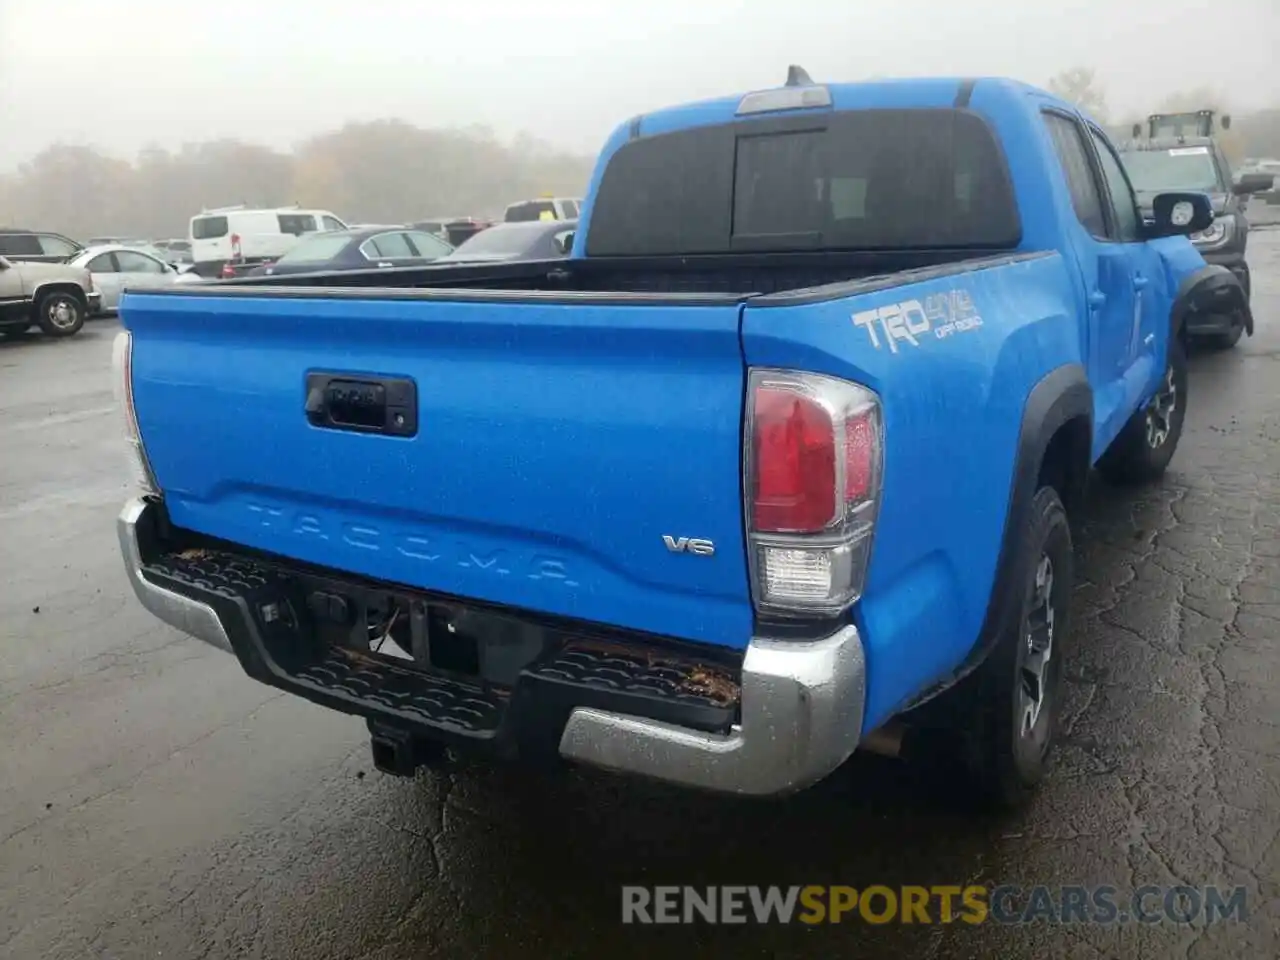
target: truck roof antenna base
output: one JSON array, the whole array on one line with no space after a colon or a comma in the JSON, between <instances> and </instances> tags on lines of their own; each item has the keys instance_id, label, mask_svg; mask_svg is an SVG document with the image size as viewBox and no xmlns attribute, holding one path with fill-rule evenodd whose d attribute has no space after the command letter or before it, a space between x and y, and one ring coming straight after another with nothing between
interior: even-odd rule
<instances>
[{"instance_id":1,"label":"truck roof antenna base","mask_svg":"<svg viewBox=\"0 0 1280 960\"><path fill-rule=\"evenodd\" d=\"M793 64L788 67L787 79L785 84L787 87L808 86L813 86L814 82L809 75L802 67Z\"/></svg>"}]
</instances>

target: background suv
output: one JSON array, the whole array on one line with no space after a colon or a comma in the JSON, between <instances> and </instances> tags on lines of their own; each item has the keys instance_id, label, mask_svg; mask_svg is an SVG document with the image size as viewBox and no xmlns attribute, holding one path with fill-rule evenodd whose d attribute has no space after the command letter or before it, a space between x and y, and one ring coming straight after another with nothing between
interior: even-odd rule
<instances>
[{"instance_id":1,"label":"background suv","mask_svg":"<svg viewBox=\"0 0 1280 960\"><path fill-rule=\"evenodd\" d=\"M64 263L84 248L82 244L56 233L12 228L0 228L0 257L4 257L11 261L18 261L52 263Z\"/></svg>"},{"instance_id":2,"label":"background suv","mask_svg":"<svg viewBox=\"0 0 1280 960\"><path fill-rule=\"evenodd\" d=\"M87 317L100 311L101 295L95 288L90 272L86 269L67 264L30 262L0 257L0 333L7 337L23 335L32 325L38 325L46 335L53 337L69 337L79 332Z\"/></svg>"}]
</instances>

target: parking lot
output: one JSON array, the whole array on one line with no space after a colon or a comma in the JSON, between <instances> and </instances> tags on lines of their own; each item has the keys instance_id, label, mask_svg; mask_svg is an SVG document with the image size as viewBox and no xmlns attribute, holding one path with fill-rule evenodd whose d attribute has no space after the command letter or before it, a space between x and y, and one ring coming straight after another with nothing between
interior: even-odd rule
<instances>
[{"instance_id":1,"label":"parking lot","mask_svg":"<svg viewBox=\"0 0 1280 960\"><path fill-rule=\"evenodd\" d=\"M861 958L1256 958L1280 956L1280 229L1251 238L1257 332L1233 351L1194 355L1187 431L1165 482L1129 494L1095 486L1081 543L1068 729L1051 782L1024 817L979 820L948 807L948 784L890 760L857 758L828 783L789 801L745 803L579 772L536 777L517 770L464 770L397 781L371 770L365 725L248 681L231 658L162 626L139 607L125 583L112 524L126 493L123 445L107 369L115 321L95 321L73 340L0 343L0 926L0 958L331 958L679 956ZM1011 925L633 928L620 925L621 884L982 884L1245 885L1248 919L1209 927Z\"/></svg>"}]
</instances>

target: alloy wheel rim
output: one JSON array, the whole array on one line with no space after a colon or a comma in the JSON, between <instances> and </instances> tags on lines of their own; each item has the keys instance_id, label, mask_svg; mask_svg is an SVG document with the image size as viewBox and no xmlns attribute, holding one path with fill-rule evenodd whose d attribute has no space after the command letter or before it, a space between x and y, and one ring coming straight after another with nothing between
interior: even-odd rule
<instances>
[{"instance_id":1,"label":"alloy wheel rim","mask_svg":"<svg viewBox=\"0 0 1280 960\"><path fill-rule=\"evenodd\" d=\"M1024 651L1019 672L1020 723L1019 734L1023 739L1031 739L1036 736L1047 714L1046 707L1049 701L1048 676L1054 651L1055 615L1053 600L1054 572L1051 559L1045 553L1037 564L1032 602L1024 627Z\"/></svg>"},{"instance_id":2,"label":"alloy wheel rim","mask_svg":"<svg viewBox=\"0 0 1280 960\"><path fill-rule=\"evenodd\" d=\"M50 322L59 329L67 329L75 323L75 309L67 300L59 299L51 303L47 311L47 316Z\"/></svg>"},{"instance_id":3,"label":"alloy wheel rim","mask_svg":"<svg viewBox=\"0 0 1280 960\"><path fill-rule=\"evenodd\" d=\"M1173 416L1177 403L1177 388L1173 378L1173 369L1168 369L1160 389L1148 404L1146 416L1146 437L1149 448L1158 449L1167 441L1172 431Z\"/></svg>"}]
</instances>

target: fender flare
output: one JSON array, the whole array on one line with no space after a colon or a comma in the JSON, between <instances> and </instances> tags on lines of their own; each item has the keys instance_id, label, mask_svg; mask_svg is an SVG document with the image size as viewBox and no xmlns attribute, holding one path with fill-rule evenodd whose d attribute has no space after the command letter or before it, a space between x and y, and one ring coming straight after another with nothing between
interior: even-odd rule
<instances>
[{"instance_id":1,"label":"fender flare","mask_svg":"<svg viewBox=\"0 0 1280 960\"><path fill-rule=\"evenodd\" d=\"M41 282L35 285L31 291L30 300L33 310L38 304L40 299L46 289L52 287L77 295L82 307L88 312L89 307L88 294L80 284L73 280L65 280L55 279Z\"/></svg>"},{"instance_id":2,"label":"fender flare","mask_svg":"<svg viewBox=\"0 0 1280 960\"><path fill-rule=\"evenodd\" d=\"M1094 407L1092 389L1083 366L1076 362L1056 367L1038 381L1028 395L1024 406L999 552L985 616L977 640L965 660L945 679L929 687L903 708L904 712L924 704L957 683L981 665L994 648L1018 610L1017 575L1023 559L1017 556L1022 519L1026 514L1035 495L1041 466L1051 440L1060 427L1076 418L1085 417L1089 423L1088 438L1091 445ZM1090 447L1081 466L1081 493L1092 460Z\"/></svg>"},{"instance_id":3,"label":"fender flare","mask_svg":"<svg viewBox=\"0 0 1280 960\"><path fill-rule=\"evenodd\" d=\"M1248 299L1238 278L1225 265L1207 264L1184 277L1180 282L1175 296L1170 319L1170 334L1174 337L1181 335L1188 314L1203 306L1211 305L1217 313L1219 301L1225 303L1229 309L1241 312L1244 318L1245 330L1252 337L1254 330L1254 322Z\"/></svg>"}]
</instances>

